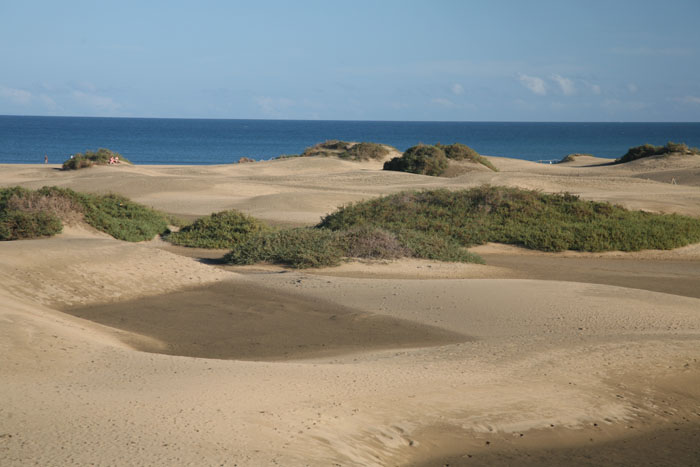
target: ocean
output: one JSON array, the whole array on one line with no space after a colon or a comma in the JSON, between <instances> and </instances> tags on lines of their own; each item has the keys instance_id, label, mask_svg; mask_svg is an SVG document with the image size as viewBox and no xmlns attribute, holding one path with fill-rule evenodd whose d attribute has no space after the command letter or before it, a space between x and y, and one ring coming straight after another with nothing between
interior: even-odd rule
<instances>
[{"instance_id":1,"label":"ocean","mask_svg":"<svg viewBox=\"0 0 700 467\"><path fill-rule=\"evenodd\" d=\"M599 157L616 158L624 154L629 147L648 143L662 145L669 141L684 142L690 146L700 146L700 123L601 123L449 122L335 121L129 118L7 116L0 116L0 163L42 163L46 154L50 163L61 163L73 154L103 147L118 152L136 164L224 164L236 162L241 157L263 160L286 154L299 154L308 146L330 139L384 143L402 150L419 143L432 144L461 142L486 155L509 157L535 161L558 160L570 153L589 153Z\"/></svg>"}]
</instances>

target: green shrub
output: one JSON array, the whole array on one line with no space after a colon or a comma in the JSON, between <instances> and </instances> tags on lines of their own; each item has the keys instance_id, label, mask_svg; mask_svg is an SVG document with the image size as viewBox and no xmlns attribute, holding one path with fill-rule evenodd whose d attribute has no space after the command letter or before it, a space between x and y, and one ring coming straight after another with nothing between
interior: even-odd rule
<instances>
[{"instance_id":1,"label":"green shrub","mask_svg":"<svg viewBox=\"0 0 700 467\"><path fill-rule=\"evenodd\" d=\"M229 210L212 214L197 220L193 223L184 227L180 231L169 234L167 240L175 244L188 247L211 248L231 248L251 234L270 229L265 224L251 217L234 210Z\"/></svg>"},{"instance_id":2,"label":"green shrub","mask_svg":"<svg viewBox=\"0 0 700 467\"><path fill-rule=\"evenodd\" d=\"M246 237L239 243L235 245L231 252L224 256L224 261L230 264L246 265L260 262L281 263L297 268L332 266L338 265L344 256L337 240L338 235L334 232L324 229L295 228L276 231L258 231Z\"/></svg>"},{"instance_id":3,"label":"green shrub","mask_svg":"<svg viewBox=\"0 0 700 467\"><path fill-rule=\"evenodd\" d=\"M633 161L642 158L660 155L672 154L675 153L689 155L700 155L700 149L696 148L689 148L685 143L679 143L669 142L663 146L657 146L650 144L643 144L645 145L630 148L625 155L615 161L615 163L624 163Z\"/></svg>"},{"instance_id":4,"label":"green shrub","mask_svg":"<svg viewBox=\"0 0 700 467\"><path fill-rule=\"evenodd\" d=\"M62 228L62 219L81 218L90 225L120 240L133 241L149 240L168 229L165 215L117 195L95 195L79 193L72 190L55 187L44 187L36 191L14 187L0 190L0 240L10 240L20 238L35 238L59 233Z\"/></svg>"},{"instance_id":5,"label":"green shrub","mask_svg":"<svg viewBox=\"0 0 700 467\"><path fill-rule=\"evenodd\" d=\"M380 144L375 143L361 142L353 146L338 155L341 158L356 161L380 160L385 158L390 152L388 148Z\"/></svg>"},{"instance_id":6,"label":"green shrub","mask_svg":"<svg viewBox=\"0 0 700 467\"><path fill-rule=\"evenodd\" d=\"M620 206L581 200L576 196L568 194L549 194L513 188L483 186L469 190L456 191L440 190L420 192L406 192L346 206L325 217L317 227L340 231L363 225L383 228L397 234L400 240L417 232L454 240L462 247L492 242L514 244L545 251L579 250L584 251L605 251L610 250L633 251L644 249L669 249L700 242L700 219L676 215L665 215L626 210ZM404 246L427 244L422 237L419 241Z\"/></svg>"},{"instance_id":7,"label":"green shrub","mask_svg":"<svg viewBox=\"0 0 700 467\"><path fill-rule=\"evenodd\" d=\"M111 158L113 157L118 158L120 163L124 163L131 164L131 162L119 154L108 149L101 148L96 151L86 151L84 154L80 153L74 155L63 163L62 170L75 170L88 167L95 165L108 165Z\"/></svg>"},{"instance_id":8,"label":"green shrub","mask_svg":"<svg viewBox=\"0 0 700 467\"><path fill-rule=\"evenodd\" d=\"M62 231L62 224L59 218L55 214L48 212L34 212L8 211L0 214L0 241L28 239L52 236Z\"/></svg>"},{"instance_id":9,"label":"green shrub","mask_svg":"<svg viewBox=\"0 0 700 467\"><path fill-rule=\"evenodd\" d=\"M384 163L383 169L386 170L406 172L426 175L439 176L444 172L448 165L448 160L443 150L434 146L424 145L417 145L406 150L401 157L396 157Z\"/></svg>"}]
</instances>

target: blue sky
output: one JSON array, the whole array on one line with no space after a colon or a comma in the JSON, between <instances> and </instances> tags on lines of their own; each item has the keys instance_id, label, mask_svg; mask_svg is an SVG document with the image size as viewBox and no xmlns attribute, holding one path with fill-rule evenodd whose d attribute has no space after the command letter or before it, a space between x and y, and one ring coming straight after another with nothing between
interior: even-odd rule
<instances>
[{"instance_id":1,"label":"blue sky","mask_svg":"<svg viewBox=\"0 0 700 467\"><path fill-rule=\"evenodd\" d=\"M174 1L64 1L0 0L0 114L153 117L390 120L520 121L700 121L700 0L639 1L407 1Z\"/></svg>"}]
</instances>

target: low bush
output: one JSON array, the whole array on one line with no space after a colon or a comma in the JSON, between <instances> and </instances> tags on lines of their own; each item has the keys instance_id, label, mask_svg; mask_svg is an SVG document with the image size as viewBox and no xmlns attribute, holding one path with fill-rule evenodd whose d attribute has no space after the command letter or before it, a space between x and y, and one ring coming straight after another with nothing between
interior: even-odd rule
<instances>
[{"instance_id":1,"label":"low bush","mask_svg":"<svg viewBox=\"0 0 700 467\"><path fill-rule=\"evenodd\" d=\"M72 190L55 187L44 187L36 191L14 187L0 190L0 240L11 240L23 238L35 238L57 234L62 230L62 220L82 219L88 224L118 239L128 241L138 241L149 240L168 229L165 215L117 195L95 195L79 193Z\"/></svg>"},{"instance_id":2,"label":"low bush","mask_svg":"<svg viewBox=\"0 0 700 467\"><path fill-rule=\"evenodd\" d=\"M287 264L296 268L334 266L340 263L344 255L338 241L338 234L326 229L295 228L275 231L259 231L247 236L239 243L224 257L224 261L230 264L244 265L265 262Z\"/></svg>"},{"instance_id":3,"label":"low bush","mask_svg":"<svg viewBox=\"0 0 700 467\"><path fill-rule=\"evenodd\" d=\"M647 157L670 154L700 155L700 149L696 148L690 148L684 143L679 143L669 142L663 146L657 146L650 144L645 144L641 146L631 147L625 155L615 161L615 163L624 163Z\"/></svg>"},{"instance_id":4,"label":"low bush","mask_svg":"<svg viewBox=\"0 0 700 467\"><path fill-rule=\"evenodd\" d=\"M118 158L119 163L124 163L131 164L131 162L119 154L108 149L101 148L96 151L87 151L84 153L79 153L74 155L69 159L64 162L62 166L63 170L75 170L88 167L95 165L108 165L111 158Z\"/></svg>"},{"instance_id":5,"label":"low bush","mask_svg":"<svg viewBox=\"0 0 700 467\"><path fill-rule=\"evenodd\" d=\"M429 236L434 235L463 247L491 242L513 244L544 251L578 250L583 251L606 251L610 250L633 251L644 249L671 249L700 241L700 219L676 215L664 215L628 210L611 204L580 200L577 196L566 194L549 194L513 188L483 186L469 190L456 191L440 190L420 192L406 192L349 205L325 217L317 227L340 231L363 226L379 227L395 233L405 246L420 251L418 246L431 244L414 232ZM412 235L418 239L407 245Z\"/></svg>"},{"instance_id":6,"label":"low bush","mask_svg":"<svg viewBox=\"0 0 700 467\"><path fill-rule=\"evenodd\" d=\"M455 160L459 161L464 160L468 160L475 163L479 163L494 171L498 171L498 169L486 158L482 156L472 148L461 143L456 143L449 145L443 145L439 143L435 146L443 150L447 158L451 160Z\"/></svg>"},{"instance_id":7,"label":"low bush","mask_svg":"<svg viewBox=\"0 0 700 467\"><path fill-rule=\"evenodd\" d=\"M199 219L175 232L169 234L167 240L177 245L192 247L221 249L226 248L231 248L251 234L268 230L267 226L256 219L234 210L229 210L212 214Z\"/></svg>"},{"instance_id":8,"label":"low bush","mask_svg":"<svg viewBox=\"0 0 700 467\"><path fill-rule=\"evenodd\" d=\"M357 161L382 160L390 153L389 149L383 145L375 143L361 142L350 147L350 148L339 154L339 158Z\"/></svg>"},{"instance_id":9,"label":"low bush","mask_svg":"<svg viewBox=\"0 0 700 467\"><path fill-rule=\"evenodd\" d=\"M417 145L406 150L401 157L396 157L384 163L383 169L387 170L405 172L427 175L438 176L444 173L448 165L448 160L443 150L435 146L423 145Z\"/></svg>"}]
</instances>

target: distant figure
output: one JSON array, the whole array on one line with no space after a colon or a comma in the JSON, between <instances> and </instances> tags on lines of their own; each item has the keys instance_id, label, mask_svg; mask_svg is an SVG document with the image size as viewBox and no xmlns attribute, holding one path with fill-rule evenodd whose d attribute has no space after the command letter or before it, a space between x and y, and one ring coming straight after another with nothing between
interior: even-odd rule
<instances>
[{"instance_id":1,"label":"distant figure","mask_svg":"<svg viewBox=\"0 0 700 467\"><path fill-rule=\"evenodd\" d=\"M115 159L112 155L112 157L110 157L109 162L110 166L111 165L115 164Z\"/></svg>"},{"instance_id":2,"label":"distant figure","mask_svg":"<svg viewBox=\"0 0 700 467\"><path fill-rule=\"evenodd\" d=\"M45 155L44 163L47 164L48 164L48 157L49 156Z\"/></svg>"},{"instance_id":3,"label":"distant figure","mask_svg":"<svg viewBox=\"0 0 700 467\"><path fill-rule=\"evenodd\" d=\"M115 164L119 164L119 157L117 156L115 156L114 161L115 159Z\"/></svg>"}]
</instances>

